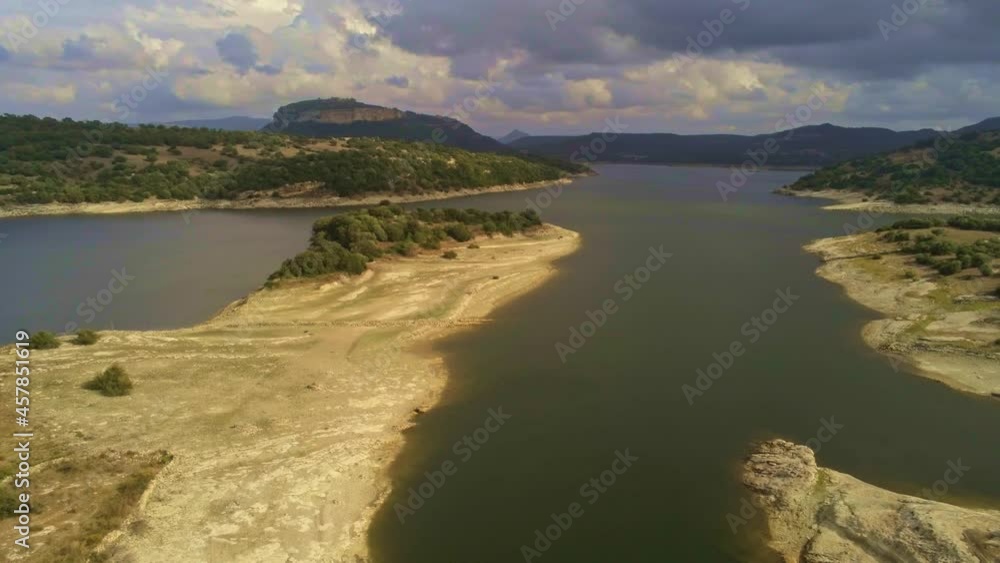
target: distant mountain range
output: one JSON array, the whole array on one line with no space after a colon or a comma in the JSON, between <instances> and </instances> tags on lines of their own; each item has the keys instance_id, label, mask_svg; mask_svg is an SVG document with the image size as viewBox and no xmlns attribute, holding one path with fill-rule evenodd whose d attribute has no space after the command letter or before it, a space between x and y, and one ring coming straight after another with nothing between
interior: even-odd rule
<instances>
[{"instance_id":1,"label":"distant mountain range","mask_svg":"<svg viewBox=\"0 0 1000 563\"><path fill-rule=\"evenodd\" d=\"M497 139L500 142L506 145L509 145L516 141L530 136L529 134L517 129L515 129L506 135Z\"/></svg>"},{"instance_id":2,"label":"distant mountain range","mask_svg":"<svg viewBox=\"0 0 1000 563\"><path fill-rule=\"evenodd\" d=\"M232 131L258 131L272 121L267 118L259 118L243 116L232 116L223 118L213 119L191 120L177 121L165 123L165 125L192 128L202 128Z\"/></svg>"},{"instance_id":3,"label":"distant mountain range","mask_svg":"<svg viewBox=\"0 0 1000 563\"><path fill-rule=\"evenodd\" d=\"M754 160L772 166L819 167L874 154L896 150L937 137L940 133L932 129L897 132L889 129L867 127L849 128L827 124L807 126L764 135L681 135L666 133L640 134L621 134L613 138L596 133L580 136L528 136L512 142L510 147L526 152L552 157L582 161L672 164L708 164L723 165L740 164L755 156ZM988 131L1000 129L1000 118L992 118L954 132L958 134Z\"/></svg>"}]
</instances>

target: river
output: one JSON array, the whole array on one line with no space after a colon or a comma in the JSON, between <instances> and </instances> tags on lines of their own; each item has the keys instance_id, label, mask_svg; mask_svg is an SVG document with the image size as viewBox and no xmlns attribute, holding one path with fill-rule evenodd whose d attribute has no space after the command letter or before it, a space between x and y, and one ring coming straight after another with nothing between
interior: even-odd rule
<instances>
[{"instance_id":1,"label":"river","mask_svg":"<svg viewBox=\"0 0 1000 563\"><path fill-rule=\"evenodd\" d=\"M560 273L542 288L497 310L493 322L439 343L452 375L442 401L406 433L406 447L393 466L394 492L378 513L369 541L376 561L416 563L524 561L530 547L532 562L742 561L760 557L759 514L734 532L726 515L738 512L745 494L738 483L738 467L751 441L776 436L815 444L820 463L878 485L916 494L942 477L949 461L960 460L972 468L944 499L989 504L1000 497L1000 449L1000 409L995 402L959 393L895 366L861 342L860 329L875 314L848 300L840 289L813 274L820 261L800 248L809 240L843 233L845 224L867 225L864 215L821 211L819 202L776 196L770 191L797 178L801 172L760 171L724 202L715 184L730 173L716 168L604 165L597 176L580 179L553 199L538 191L491 194L420 205L523 209L528 199L543 206L543 219L582 233L582 249L559 263ZM0 221L0 256L6 268L0 340L9 342L17 329L64 331L67 327L135 329L170 328L197 323L259 285L283 260L305 247L311 222L329 210L279 210L24 218ZM402 521L397 506L423 485L433 492ZM536 532L553 524L553 513L566 527L555 541L536 545ZM695 386L699 370L718 375L705 390ZM485 423L491 411L504 413L503 426ZM454 446L466 436L488 438L474 446ZM454 470L442 480L437 473L447 461ZM614 484L589 484L604 473Z\"/></svg>"}]
</instances>

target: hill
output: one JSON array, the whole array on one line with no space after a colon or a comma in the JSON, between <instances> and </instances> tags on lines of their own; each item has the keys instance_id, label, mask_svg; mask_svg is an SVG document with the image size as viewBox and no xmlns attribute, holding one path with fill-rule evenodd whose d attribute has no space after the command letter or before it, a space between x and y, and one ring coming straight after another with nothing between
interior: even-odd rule
<instances>
[{"instance_id":1,"label":"hill","mask_svg":"<svg viewBox=\"0 0 1000 563\"><path fill-rule=\"evenodd\" d=\"M530 136L529 134L517 129L515 129L506 135L498 139L498 141L506 145L509 145L516 141Z\"/></svg>"},{"instance_id":2,"label":"hill","mask_svg":"<svg viewBox=\"0 0 1000 563\"><path fill-rule=\"evenodd\" d=\"M819 170L802 178L786 189L794 191L838 190L847 193L858 193L876 199L890 200L896 203L923 203L1000 204L1000 131L968 133L959 136L947 135L921 142L901 150L853 160Z\"/></svg>"},{"instance_id":3,"label":"hill","mask_svg":"<svg viewBox=\"0 0 1000 563\"><path fill-rule=\"evenodd\" d=\"M244 116L234 116L215 119L187 120L163 123L164 125L181 127L186 128L202 128L223 130L230 131L257 131L269 124L271 120L267 118L260 118Z\"/></svg>"},{"instance_id":4,"label":"hill","mask_svg":"<svg viewBox=\"0 0 1000 563\"><path fill-rule=\"evenodd\" d=\"M508 152L507 147L493 138L482 135L460 121L447 117L429 115L363 103L351 98L331 98L302 101L279 108L267 129L273 131L315 137L372 137L416 141L429 141L478 152Z\"/></svg>"},{"instance_id":5,"label":"hill","mask_svg":"<svg viewBox=\"0 0 1000 563\"><path fill-rule=\"evenodd\" d=\"M6 115L0 117L0 205L24 204L144 201L153 197L164 200L216 199L324 195L353 196L368 193L415 195L424 192L559 180L576 167L508 154L476 153L433 143L413 143L383 139L317 139L262 132L240 132L147 125L132 127L121 124Z\"/></svg>"},{"instance_id":6,"label":"hill","mask_svg":"<svg viewBox=\"0 0 1000 563\"><path fill-rule=\"evenodd\" d=\"M976 133L1000 130L1000 117L994 117L982 121L976 124L962 128L954 132L956 134Z\"/></svg>"},{"instance_id":7,"label":"hill","mask_svg":"<svg viewBox=\"0 0 1000 563\"><path fill-rule=\"evenodd\" d=\"M899 132L881 128L848 128L824 124L797 128L767 135L682 135L666 133L640 134L620 134L612 142L597 141L603 136L598 133L575 137L543 136L523 138L512 143L512 147L521 151L568 159L590 160L581 149L593 146L607 146L602 152L594 155L597 161L612 162L631 162L665 164L704 164L723 165L740 164L748 160L751 152L761 150L767 145L776 147L763 163L768 166L818 167L865 155L897 149L921 140L932 138L936 134L930 129Z\"/></svg>"}]
</instances>

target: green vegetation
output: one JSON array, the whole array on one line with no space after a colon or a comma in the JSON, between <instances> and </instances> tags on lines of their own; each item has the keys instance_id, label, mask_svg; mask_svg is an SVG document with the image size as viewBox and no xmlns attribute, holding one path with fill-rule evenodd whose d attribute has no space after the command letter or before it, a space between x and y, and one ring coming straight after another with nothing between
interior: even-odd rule
<instances>
[{"instance_id":1,"label":"green vegetation","mask_svg":"<svg viewBox=\"0 0 1000 563\"><path fill-rule=\"evenodd\" d=\"M46 331L39 331L39 332L32 334L29 340L29 344L30 348L40 350L57 348L61 345L61 341L59 341L53 333Z\"/></svg>"},{"instance_id":2,"label":"green vegetation","mask_svg":"<svg viewBox=\"0 0 1000 563\"><path fill-rule=\"evenodd\" d=\"M442 258L449 260L453 260L458 258L458 254L454 251L452 250L447 250L449 251L446 251L442 254Z\"/></svg>"},{"instance_id":3,"label":"green vegetation","mask_svg":"<svg viewBox=\"0 0 1000 563\"><path fill-rule=\"evenodd\" d=\"M436 249L447 239L459 242L469 241L478 233L491 236L498 233L508 236L542 225L539 216L532 210L516 213L505 211L493 213L472 209L426 209L404 210L398 206L385 205L319 219L314 225L310 245L306 251L284 262L279 270L270 276L270 283L281 279L310 277L339 272L355 275L367 270L367 263L391 252L403 256L414 256L419 248Z\"/></svg>"},{"instance_id":4,"label":"green vegetation","mask_svg":"<svg viewBox=\"0 0 1000 563\"><path fill-rule=\"evenodd\" d=\"M0 486L0 520L15 516L15 511L18 507L20 503L16 492L13 488L6 484Z\"/></svg>"},{"instance_id":5,"label":"green vegetation","mask_svg":"<svg viewBox=\"0 0 1000 563\"><path fill-rule=\"evenodd\" d=\"M348 197L371 192L410 194L428 190L450 190L504 184L554 180L584 168L567 163L511 154L473 153L439 144L367 138L324 140L270 133L180 128L161 125L130 126L7 114L0 117L0 205L143 201L152 197L165 200L210 199L236 199L262 189L269 195L279 188L295 184L313 183L323 193Z\"/></svg>"},{"instance_id":6,"label":"green vegetation","mask_svg":"<svg viewBox=\"0 0 1000 563\"><path fill-rule=\"evenodd\" d=\"M92 330L85 330L77 331L77 336L72 342L73 344L80 345L94 345L99 339L99 334Z\"/></svg>"},{"instance_id":7,"label":"green vegetation","mask_svg":"<svg viewBox=\"0 0 1000 563\"><path fill-rule=\"evenodd\" d=\"M1000 237L987 237L964 243L950 239L946 230L940 227L945 225L954 229L972 231L1000 232L1000 220L976 218L963 216L944 221L937 219L910 219L898 221L889 227L879 229L883 241L899 244L900 252L913 255L917 264L934 268L942 275L950 276L970 268L976 268L984 276L992 276L994 272L992 262L1000 256ZM917 233L911 237L907 230L924 232Z\"/></svg>"},{"instance_id":8,"label":"green vegetation","mask_svg":"<svg viewBox=\"0 0 1000 563\"><path fill-rule=\"evenodd\" d=\"M83 385L84 389L96 391L107 397L116 397L128 395L133 388L133 384L129 377L123 368L119 364L114 364L102 372L102 373Z\"/></svg>"},{"instance_id":9,"label":"green vegetation","mask_svg":"<svg viewBox=\"0 0 1000 563\"><path fill-rule=\"evenodd\" d=\"M794 190L811 190L830 189L860 192L899 203L927 203L936 202L1000 204L1000 132L968 133L956 138L937 138L921 142L900 151L853 160L819 170L802 178L788 188Z\"/></svg>"}]
</instances>

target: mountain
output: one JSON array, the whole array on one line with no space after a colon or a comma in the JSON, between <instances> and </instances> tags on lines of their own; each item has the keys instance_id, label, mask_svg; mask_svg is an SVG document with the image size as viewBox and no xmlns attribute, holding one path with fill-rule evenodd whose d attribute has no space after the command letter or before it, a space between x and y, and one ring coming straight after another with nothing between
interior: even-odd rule
<instances>
[{"instance_id":1,"label":"mountain","mask_svg":"<svg viewBox=\"0 0 1000 563\"><path fill-rule=\"evenodd\" d=\"M416 141L429 141L478 152L509 152L506 146L496 140L478 133L460 121L444 116L434 116L362 103L352 98L331 98L304 101L291 104L279 108L270 124L265 128L272 131L316 137L376 137Z\"/></svg>"},{"instance_id":2,"label":"mountain","mask_svg":"<svg viewBox=\"0 0 1000 563\"><path fill-rule=\"evenodd\" d=\"M978 133L982 132L1000 130L1000 117L994 117L982 121L976 124L965 127L954 132L960 135L968 133Z\"/></svg>"},{"instance_id":3,"label":"mountain","mask_svg":"<svg viewBox=\"0 0 1000 563\"><path fill-rule=\"evenodd\" d=\"M530 136L529 134L517 129L515 129L506 135L498 139L498 141L506 145L509 145L516 141Z\"/></svg>"},{"instance_id":4,"label":"mountain","mask_svg":"<svg viewBox=\"0 0 1000 563\"><path fill-rule=\"evenodd\" d=\"M897 151L852 160L822 169L803 177L785 189L792 191L837 190L900 203L929 203L948 202L970 204L988 203L994 205L1000 204L1000 131L987 131L979 133L971 132L960 135L943 134Z\"/></svg>"},{"instance_id":5,"label":"mountain","mask_svg":"<svg viewBox=\"0 0 1000 563\"><path fill-rule=\"evenodd\" d=\"M258 131L272 121L267 118L259 118L244 116L233 116L224 118L195 120L189 120L177 121L165 123L165 125L189 128L202 128L232 131Z\"/></svg>"},{"instance_id":6,"label":"mountain","mask_svg":"<svg viewBox=\"0 0 1000 563\"><path fill-rule=\"evenodd\" d=\"M521 151L554 157L587 161L656 163L661 164L692 164L737 165L747 161L754 154L758 163L770 166L802 166L817 167L880 152L895 150L922 140L933 138L936 133L930 129L898 132L881 128L848 128L826 124L781 131L773 134L751 136L722 134L700 135L681 135L668 133L603 135L599 133L573 137L559 136L531 136L514 141L510 146ZM771 147L771 153L764 157L760 151L768 152L765 147ZM587 156L588 151L594 158Z\"/></svg>"}]
</instances>

